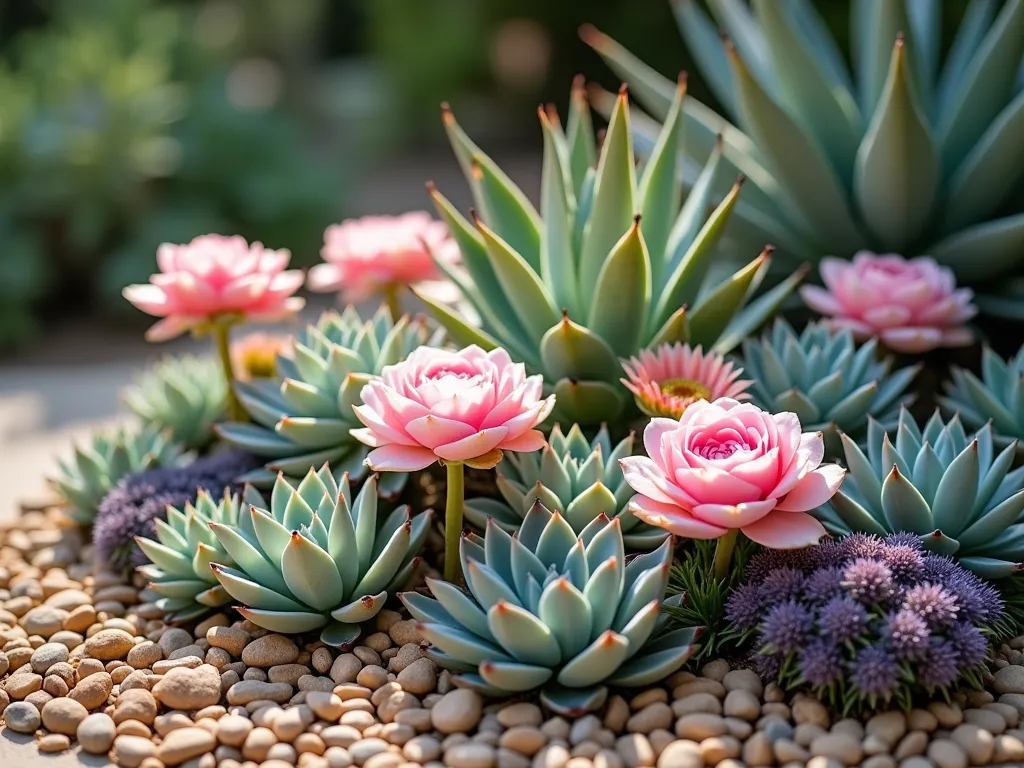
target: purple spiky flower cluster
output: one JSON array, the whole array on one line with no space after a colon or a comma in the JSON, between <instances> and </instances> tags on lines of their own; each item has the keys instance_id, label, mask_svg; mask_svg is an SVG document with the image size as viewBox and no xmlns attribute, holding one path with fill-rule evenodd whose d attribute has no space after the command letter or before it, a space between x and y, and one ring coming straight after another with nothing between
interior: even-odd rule
<instances>
[{"instance_id":1,"label":"purple spiky flower cluster","mask_svg":"<svg viewBox=\"0 0 1024 768\"><path fill-rule=\"evenodd\" d=\"M748 563L747 582L732 593L725 612L735 630L755 635L757 669L790 687L807 683L842 708L892 700L907 702L917 688L931 691L948 688L964 677L976 677L989 648L985 628L1000 620L1004 605L996 589L949 558L925 551L918 536L901 533L883 538L858 532L839 541L827 540L818 546L796 551L763 550Z\"/></svg>"},{"instance_id":2,"label":"purple spiky flower cluster","mask_svg":"<svg viewBox=\"0 0 1024 768\"><path fill-rule=\"evenodd\" d=\"M93 542L98 558L116 569L129 569L149 562L135 543L135 536L155 538L155 519L166 519L166 507L171 506L180 509L188 502L194 502L199 489L207 490L215 499L221 497L227 488L233 493L242 490L236 478L260 466L259 461L249 454L235 449L226 449L198 459L185 467L159 467L129 475L123 479L107 494L99 505L93 528Z\"/></svg>"}]
</instances>

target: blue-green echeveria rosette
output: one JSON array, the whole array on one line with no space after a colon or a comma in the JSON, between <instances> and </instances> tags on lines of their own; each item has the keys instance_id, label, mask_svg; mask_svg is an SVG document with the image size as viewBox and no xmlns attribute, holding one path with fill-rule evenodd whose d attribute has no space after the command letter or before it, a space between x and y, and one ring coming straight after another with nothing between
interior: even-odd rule
<instances>
[{"instance_id":1,"label":"blue-green echeveria rosette","mask_svg":"<svg viewBox=\"0 0 1024 768\"><path fill-rule=\"evenodd\" d=\"M796 413L804 430L823 432L829 454L842 452L837 432L842 432L860 444L867 438L868 415L887 429L896 428L901 407L911 404L915 395L906 391L921 365L891 370L892 358L879 359L877 339L872 339L857 347L849 330L831 330L823 324L811 323L798 335L789 323L780 318L761 339L750 337L743 341L743 368L745 377L754 380L750 392L756 404L772 413L787 411Z\"/></svg>"},{"instance_id":2,"label":"blue-green echeveria rosette","mask_svg":"<svg viewBox=\"0 0 1024 768\"><path fill-rule=\"evenodd\" d=\"M1005 360L986 345L982 353L981 378L965 368L955 367L951 369L952 380L946 383L945 396L939 398L941 406L951 414L958 414L963 422L971 428L979 429L991 422L993 438L1001 448L1024 437L1024 346L1012 358Z\"/></svg>"},{"instance_id":3,"label":"blue-green echeveria rosette","mask_svg":"<svg viewBox=\"0 0 1024 768\"><path fill-rule=\"evenodd\" d=\"M228 594L243 605L237 609L249 621L273 632L298 633L321 629L321 642L338 647L349 648L360 636L360 624L376 616L393 590L403 587L414 576L433 515L430 510L413 516L404 504L381 519L378 513L377 475L369 476L353 500L347 475L337 484L330 468L326 464L316 471L312 470L295 486L281 474L275 484L268 503L251 485L247 488L238 526L213 522L210 526L221 547L233 559L235 565L211 564L215 577Z\"/></svg>"},{"instance_id":4,"label":"blue-green echeveria rosette","mask_svg":"<svg viewBox=\"0 0 1024 768\"><path fill-rule=\"evenodd\" d=\"M519 529L528 513L538 501L551 511L558 511L578 535L600 514L619 519L626 548L632 550L650 550L664 541L668 533L643 522L629 511L628 504L634 493L624 479L618 460L632 455L635 439L632 433L613 446L607 427L602 425L593 440L587 440L579 426L575 424L564 434L560 425L555 423L548 437L547 445L540 451L529 453L507 453L497 467L497 485L504 501L482 497L466 501L466 518L477 527L483 530L490 519L510 534Z\"/></svg>"},{"instance_id":5,"label":"blue-green echeveria rosette","mask_svg":"<svg viewBox=\"0 0 1024 768\"><path fill-rule=\"evenodd\" d=\"M578 537L561 514L549 512L539 502L530 510L517 534L512 536L491 520L483 537L464 536L460 552L469 593L443 581L427 579L433 598L411 591L399 596L419 624L420 634L433 644L427 654L441 666L454 671L453 682L490 696L505 697L539 688L543 705L565 716L579 716L604 704L610 685L629 687L649 685L679 669L696 649L701 629L687 628L665 632L669 620L661 611L673 549L669 538L656 550L626 562L620 522L602 515L592 521Z\"/></svg>"},{"instance_id":6,"label":"blue-green echeveria rosette","mask_svg":"<svg viewBox=\"0 0 1024 768\"><path fill-rule=\"evenodd\" d=\"M886 432L879 423L870 418L866 451L844 434L842 438L849 473L839 492L827 503L813 512L830 530L837 533L857 531L883 536L906 531L918 536L926 549L950 556L966 568L985 578L1003 578L1019 571L1024 557L1024 467L1012 469L1017 444L997 450L989 424L971 436L966 433L958 415L944 423L937 411L921 430L904 408L894 433Z\"/></svg>"},{"instance_id":7,"label":"blue-green echeveria rosette","mask_svg":"<svg viewBox=\"0 0 1024 768\"><path fill-rule=\"evenodd\" d=\"M242 480L264 488L272 486L279 472L300 479L308 470L329 462L338 483L346 472L352 482L359 482L368 471L364 463L369 450L351 435L351 430L361 426L352 409L361 402L360 390L385 367L399 362L428 339L424 323L403 318L394 323L384 306L366 323L350 306L341 314L330 310L298 334L289 353L277 356L278 377L235 383L237 395L254 422L218 424L218 433L229 443L268 460L264 468L247 474ZM406 473L389 473L381 478L381 491L387 494L398 494L407 477Z\"/></svg>"}]
</instances>

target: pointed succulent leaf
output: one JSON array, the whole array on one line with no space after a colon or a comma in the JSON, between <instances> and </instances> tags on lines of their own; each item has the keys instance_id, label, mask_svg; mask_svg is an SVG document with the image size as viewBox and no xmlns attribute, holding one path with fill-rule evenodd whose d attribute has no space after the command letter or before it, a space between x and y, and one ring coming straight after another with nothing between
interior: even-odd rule
<instances>
[{"instance_id":1,"label":"pointed succulent leaf","mask_svg":"<svg viewBox=\"0 0 1024 768\"><path fill-rule=\"evenodd\" d=\"M986 221L961 230L930 246L928 250L938 262L953 267L959 279L968 282L982 282L995 278L1018 260L1024 244L1024 212L1002 218Z\"/></svg>"},{"instance_id":2,"label":"pointed succulent leaf","mask_svg":"<svg viewBox=\"0 0 1024 768\"><path fill-rule=\"evenodd\" d=\"M573 211L569 207L570 194L559 158L553 129L543 109L539 111L544 138L544 156L541 186L541 209L543 221L543 234L540 245L540 273L545 284L549 286L556 305L569 311L576 312L580 309L576 293L576 259L573 251L572 234Z\"/></svg>"},{"instance_id":3,"label":"pointed succulent leaf","mask_svg":"<svg viewBox=\"0 0 1024 768\"><path fill-rule=\"evenodd\" d=\"M966 550L983 546L1005 531L1011 526L1019 522L1024 511L1024 489L984 513L982 517L967 528L961 533L954 533L962 548Z\"/></svg>"},{"instance_id":4,"label":"pointed succulent leaf","mask_svg":"<svg viewBox=\"0 0 1024 768\"><path fill-rule=\"evenodd\" d=\"M937 527L950 536L957 537L962 530L974 505L974 501L980 479L979 468L978 441L975 440L950 463L939 484L932 505L933 527ZM921 533L925 531L914 531Z\"/></svg>"},{"instance_id":5,"label":"pointed succulent leaf","mask_svg":"<svg viewBox=\"0 0 1024 768\"><path fill-rule=\"evenodd\" d=\"M501 646L520 662L533 665L556 666L563 659L556 637L545 623L535 616L521 607L504 602L498 602L488 610L488 624L492 634Z\"/></svg>"},{"instance_id":6,"label":"pointed succulent leaf","mask_svg":"<svg viewBox=\"0 0 1024 768\"><path fill-rule=\"evenodd\" d=\"M575 197L578 198L588 169L597 165L597 153L591 116L585 88L581 76L573 83L566 131L569 148L569 164Z\"/></svg>"},{"instance_id":7,"label":"pointed succulent leaf","mask_svg":"<svg viewBox=\"0 0 1024 768\"><path fill-rule=\"evenodd\" d=\"M212 569L215 576L218 581L232 597L249 607L264 610L289 612L294 611L307 611L308 607L297 601L264 586L250 578L242 572L230 567L217 565Z\"/></svg>"},{"instance_id":8,"label":"pointed succulent leaf","mask_svg":"<svg viewBox=\"0 0 1024 768\"><path fill-rule=\"evenodd\" d=\"M638 217L629 229L614 246L601 267L591 299L588 327L620 356L629 355L639 347L644 331L643 319L647 317L652 293L650 257L641 230Z\"/></svg>"},{"instance_id":9,"label":"pointed succulent leaf","mask_svg":"<svg viewBox=\"0 0 1024 768\"><path fill-rule=\"evenodd\" d=\"M592 329L579 325L564 315L559 323L552 326L544 335L540 343L540 352L546 374L550 379L575 378L604 380L611 383L617 380L619 367L618 358L609 343Z\"/></svg>"},{"instance_id":10,"label":"pointed succulent leaf","mask_svg":"<svg viewBox=\"0 0 1024 768\"><path fill-rule=\"evenodd\" d=\"M526 197L497 167L493 162L484 161L481 155L474 155L472 171L482 216L492 230L496 233L535 270L540 270L541 228L540 217Z\"/></svg>"},{"instance_id":11,"label":"pointed succulent leaf","mask_svg":"<svg viewBox=\"0 0 1024 768\"><path fill-rule=\"evenodd\" d=\"M881 499L886 521L890 531L909 531L923 535L937 526L928 505L919 492L897 466L893 467L882 484Z\"/></svg>"},{"instance_id":12,"label":"pointed succulent leaf","mask_svg":"<svg viewBox=\"0 0 1024 768\"><path fill-rule=\"evenodd\" d=\"M689 314L688 323L691 342L702 345L706 348L712 348L733 317L743 305L752 288L767 267L771 250L769 246L762 254L707 294Z\"/></svg>"},{"instance_id":13,"label":"pointed succulent leaf","mask_svg":"<svg viewBox=\"0 0 1024 768\"><path fill-rule=\"evenodd\" d=\"M498 646L487 642L475 635L460 629L439 624L427 623L417 627L423 637L442 651L468 664L477 665L490 661L514 663L515 659Z\"/></svg>"},{"instance_id":14,"label":"pointed succulent leaf","mask_svg":"<svg viewBox=\"0 0 1024 768\"><path fill-rule=\"evenodd\" d=\"M670 110L651 155L644 168L639 184L638 198L640 205L643 238L651 255L652 280L656 283L666 272L666 256L670 233L681 204L682 187L677 178L676 169L680 146L682 104L686 89L686 80L681 78Z\"/></svg>"},{"instance_id":15,"label":"pointed succulent leaf","mask_svg":"<svg viewBox=\"0 0 1024 768\"><path fill-rule=\"evenodd\" d=\"M492 661L485 661L479 665L479 672L484 681L499 691L506 692L523 692L532 690L544 684L551 678L553 673L552 669L548 666Z\"/></svg>"},{"instance_id":16,"label":"pointed succulent leaf","mask_svg":"<svg viewBox=\"0 0 1024 768\"><path fill-rule=\"evenodd\" d=\"M333 560L324 550L297 532L293 532L281 558L282 575L291 592L304 603L318 610L324 611L331 608L343 590L343 585Z\"/></svg>"},{"instance_id":17,"label":"pointed succulent leaf","mask_svg":"<svg viewBox=\"0 0 1024 768\"><path fill-rule=\"evenodd\" d=\"M600 683L622 664L628 656L629 642L624 636L609 630L600 635L597 639L563 666L556 677L557 681L562 685L575 688L583 687Z\"/></svg>"},{"instance_id":18,"label":"pointed succulent leaf","mask_svg":"<svg viewBox=\"0 0 1024 768\"><path fill-rule=\"evenodd\" d=\"M354 600L350 603L338 607L331 611L331 617L337 621L350 624L357 624L367 621L377 615L384 605L388 596L385 591L374 595L365 595Z\"/></svg>"},{"instance_id":19,"label":"pointed succulent leaf","mask_svg":"<svg viewBox=\"0 0 1024 768\"><path fill-rule=\"evenodd\" d=\"M240 607L238 611L244 618L265 629L275 632L293 634L305 632L322 627L328 622L328 618L322 614L303 611L284 612Z\"/></svg>"}]
</instances>

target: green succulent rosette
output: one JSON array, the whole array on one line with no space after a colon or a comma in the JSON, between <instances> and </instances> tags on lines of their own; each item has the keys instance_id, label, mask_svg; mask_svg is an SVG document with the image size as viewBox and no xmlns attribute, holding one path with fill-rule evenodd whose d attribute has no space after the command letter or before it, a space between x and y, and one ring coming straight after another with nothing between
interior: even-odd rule
<instances>
[{"instance_id":1,"label":"green succulent rosette","mask_svg":"<svg viewBox=\"0 0 1024 768\"><path fill-rule=\"evenodd\" d=\"M991 422L993 438L999 446L1005 446L1024 437L1024 350L1023 346L1013 358L1005 360L987 346L982 351L981 378L965 368L955 367L951 369L952 380L946 383L945 396L939 398L941 406L951 414L957 414L968 427L979 429Z\"/></svg>"}]
</instances>

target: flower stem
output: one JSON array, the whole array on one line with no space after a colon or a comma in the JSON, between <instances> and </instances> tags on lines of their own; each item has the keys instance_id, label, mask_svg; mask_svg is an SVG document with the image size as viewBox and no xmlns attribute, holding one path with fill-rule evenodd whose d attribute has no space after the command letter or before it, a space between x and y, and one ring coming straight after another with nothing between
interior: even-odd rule
<instances>
[{"instance_id":1,"label":"flower stem","mask_svg":"<svg viewBox=\"0 0 1024 768\"><path fill-rule=\"evenodd\" d=\"M718 538L715 551L714 568L714 576L717 581L724 581L728 576L733 552L737 542L739 532L738 529L730 529L722 536Z\"/></svg>"},{"instance_id":2,"label":"flower stem","mask_svg":"<svg viewBox=\"0 0 1024 768\"><path fill-rule=\"evenodd\" d=\"M464 465L460 462L446 462L447 474L447 488L445 530L445 553L444 576L446 581L456 584L463 582L463 575L461 571L460 546L463 529L464 501Z\"/></svg>"},{"instance_id":3,"label":"flower stem","mask_svg":"<svg viewBox=\"0 0 1024 768\"><path fill-rule=\"evenodd\" d=\"M400 288L399 284L391 283L385 287L384 291L385 299L392 321L396 324L402 316L402 308L399 294Z\"/></svg>"},{"instance_id":4,"label":"flower stem","mask_svg":"<svg viewBox=\"0 0 1024 768\"><path fill-rule=\"evenodd\" d=\"M249 420L246 412L238 399L234 389L235 380L231 356L229 339L230 323L216 322L213 326L212 331L227 386L228 400L228 416L231 421L244 422Z\"/></svg>"}]
</instances>

